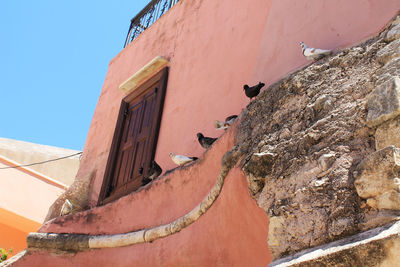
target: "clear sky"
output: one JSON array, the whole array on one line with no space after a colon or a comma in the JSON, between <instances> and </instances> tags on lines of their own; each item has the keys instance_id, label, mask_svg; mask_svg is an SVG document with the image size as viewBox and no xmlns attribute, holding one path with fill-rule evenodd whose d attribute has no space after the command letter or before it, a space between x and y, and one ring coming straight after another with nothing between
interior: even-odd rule
<instances>
[{"instance_id":1,"label":"clear sky","mask_svg":"<svg viewBox=\"0 0 400 267\"><path fill-rule=\"evenodd\" d=\"M110 60L122 50L130 21L150 0L100 0L96 1L92 0L5 0L0 2L0 49L1 53L0 72L0 137L79 150L83 150L84 144Z\"/></svg>"}]
</instances>

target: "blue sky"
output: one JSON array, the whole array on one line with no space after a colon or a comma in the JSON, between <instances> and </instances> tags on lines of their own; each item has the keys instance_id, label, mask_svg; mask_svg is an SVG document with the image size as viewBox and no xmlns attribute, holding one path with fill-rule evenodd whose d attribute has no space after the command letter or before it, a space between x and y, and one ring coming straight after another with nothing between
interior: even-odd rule
<instances>
[{"instance_id":1,"label":"blue sky","mask_svg":"<svg viewBox=\"0 0 400 267\"><path fill-rule=\"evenodd\" d=\"M7 0L0 3L0 49L1 53L0 74L0 137L8 138L78 150L82 150L110 60L122 50L130 21L150 0L81 1L71 0L35 0Z\"/></svg>"}]
</instances>

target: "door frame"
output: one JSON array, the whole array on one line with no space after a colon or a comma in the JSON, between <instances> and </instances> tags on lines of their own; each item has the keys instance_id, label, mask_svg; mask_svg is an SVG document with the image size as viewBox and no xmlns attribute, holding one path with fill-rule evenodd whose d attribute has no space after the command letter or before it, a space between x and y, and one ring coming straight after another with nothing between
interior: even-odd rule
<instances>
[{"instance_id":1,"label":"door frame","mask_svg":"<svg viewBox=\"0 0 400 267\"><path fill-rule=\"evenodd\" d=\"M151 157L150 161L154 159L158 138L166 90L169 68L165 67L159 71L149 79L121 100L121 104L115 129L108 159L101 189L98 200L98 206L108 203L125 195L114 195L108 196L111 183L114 175L118 151L120 146L125 119L124 114L130 103L134 102L142 96L153 83L159 81L158 91L160 89L160 97L157 101L154 115L158 117L154 130L151 135L149 141L150 142L149 146L151 149Z\"/></svg>"}]
</instances>

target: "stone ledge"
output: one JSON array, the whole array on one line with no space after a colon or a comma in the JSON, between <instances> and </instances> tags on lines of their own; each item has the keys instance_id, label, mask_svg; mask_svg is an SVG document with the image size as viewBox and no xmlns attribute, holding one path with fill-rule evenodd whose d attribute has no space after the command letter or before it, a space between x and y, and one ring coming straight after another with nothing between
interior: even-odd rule
<instances>
[{"instance_id":1,"label":"stone ledge","mask_svg":"<svg viewBox=\"0 0 400 267\"><path fill-rule=\"evenodd\" d=\"M9 267L15 265L17 261L21 259L27 254L27 250L24 250L22 251L8 259L7 260L0 263L0 267Z\"/></svg>"},{"instance_id":2,"label":"stone ledge","mask_svg":"<svg viewBox=\"0 0 400 267\"><path fill-rule=\"evenodd\" d=\"M370 230L350 237L327 244L300 252L294 255L274 261L268 266L273 267L296 266L386 266L396 266L400 261L400 255L396 252L400 246L400 220L388 225Z\"/></svg>"},{"instance_id":3,"label":"stone ledge","mask_svg":"<svg viewBox=\"0 0 400 267\"><path fill-rule=\"evenodd\" d=\"M367 107L368 111L366 123L369 127L375 127L390 119L394 118L400 114L400 77L393 77L387 81L375 88L373 92L368 96Z\"/></svg>"},{"instance_id":4,"label":"stone ledge","mask_svg":"<svg viewBox=\"0 0 400 267\"><path fill-rule=\"evenodd\" d=\"M124 91L127 95L128 94L133 91L141 84L146 80L148 79L163 67L167 65L169 61L161 56L157 56L129 78L119 86L120 90Z\"/></svg>"}]
</instances>

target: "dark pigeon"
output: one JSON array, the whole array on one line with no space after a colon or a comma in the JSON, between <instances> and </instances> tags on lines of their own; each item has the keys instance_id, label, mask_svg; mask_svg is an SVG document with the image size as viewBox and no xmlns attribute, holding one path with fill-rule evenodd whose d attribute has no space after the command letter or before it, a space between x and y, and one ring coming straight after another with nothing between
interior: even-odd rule
<instances>
[{"instance_id":1,"label":"dark pigeon","mask_svg":"<svg viewBox=\"0 0 400 267\"><path fill-rule=\"evenodd\" d=\"M149 183L159 176L162 172L162 168L153 160L150 165L148 173L148 176L143 178L142 181L142 186L143 186Z\"/></svg>"},{"instance_id":2,"label":"dark pigeon","mask_svg":"<svg viewBox=\"0 0 400 267\"><path fill-rule=\"evenodd\" d=\"M205 136L201 133L197 133L197 137L200 144L203 148L207 149L211 147L211 145L219 138L203 137Z\"/></svg>"},{"instance_id":3,"label":"dark pigeon","mask_svg":"<svg viewBox=\"0 0 400 267\"><path fill-rule=\"evenodd\" d=\"M265 84L261 82L258 83L260 84L255 85L251 87L250 87L246 84L243 86L246 96L250 98L250 100L254 97L256 97L260 92L261 88L265 86Z\"/></svg>"},{"instance_id":4,"label":"dark pigeon","mask_svg":"<svg viewBox=\"0 0 400 267\"><path fill-rule=\"evenodd\" d=\"M228 117L225 119L225 121L226 123L232 120L234 120L239 116L237 115L232 115Z\"/></svg>"}]
</instances>

